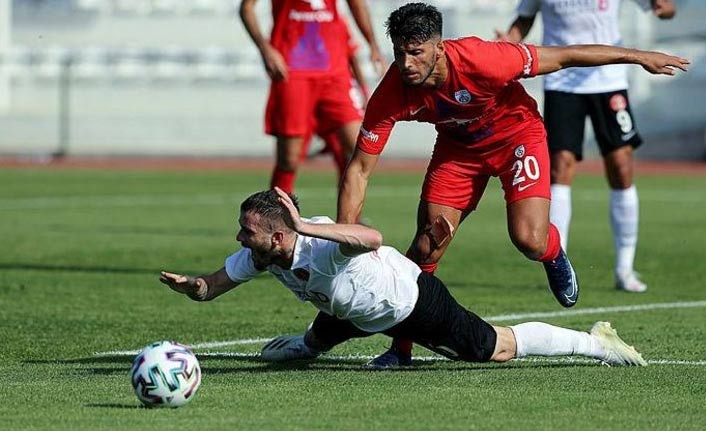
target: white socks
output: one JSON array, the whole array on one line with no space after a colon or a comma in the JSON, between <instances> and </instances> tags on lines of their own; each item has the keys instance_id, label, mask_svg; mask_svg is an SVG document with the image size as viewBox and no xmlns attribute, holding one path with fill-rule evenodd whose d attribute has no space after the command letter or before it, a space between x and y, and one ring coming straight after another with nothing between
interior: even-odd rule
<instances>
[{"instance_id":1,"label":"white socks","mask_svg":"<svg viewBox=\"0 0 706 431\"><path fill-rule=\"evenodd\" d=\"M571 198L571 186L559 184L551 184L550 221L559 229L561 245L564 251L567 251L569 228L572 213Z\"/></svg>"},{"instance_id":2,"label":"white socks","mask_svg":"<svg viewBox=\"0 0 706 431\"><path fill-rule=\"evenodd\" d=\"M516 357L519 358L532 355L539 356L556 356L579 355L597 359L604 359L605 351L598 340L592 335L586 332L577 331L554 326L540 322L527 322L510 327L515 335L516 345Z\"/></svg>"},{"instance_id":3,"label":"white socks","mask_svg":"<svg viewBox=\"0 0 706 431\"><path fill-rule=\"evenodd\" d=\"M615 252L615 269L616 275L630 274L633 270L634 260L637 241L639 210L639 203L636 188L634 185L626 189L612 189L610 195L610 218L613 231Z\"/></svg>"},{"instance_id":4,"label":"white socks","mask_svg":"<svg viewBox=\"0 0 706 431\"><path fill-rule=\"evenodd\" d=\"M626 189L613 189L610 193L610 219L613 232L615 253L615 271L617 275L631 274L633 270L637 240L639 216L639 202L636 187L633 185ZM571 194L571 186L559 184L552 184L551 190L550 221L559 229L562 247L566 252L568 243L569 227L572 213Z\"/></svg>"}]
</instances>

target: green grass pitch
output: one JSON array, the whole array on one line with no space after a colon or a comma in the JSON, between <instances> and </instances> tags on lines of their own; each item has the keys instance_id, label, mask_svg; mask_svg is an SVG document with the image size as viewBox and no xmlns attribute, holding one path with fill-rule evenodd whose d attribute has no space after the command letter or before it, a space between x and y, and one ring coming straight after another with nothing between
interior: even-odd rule
<instances>
[{"instance_id":1,"label":"green grass pitch","mask_svg":"<svg viewBox=\"0 0 706 431\"><path fill-rule=\"evenodd\" d=\"M191 405L175 410L141 409L128 380L133 351L152 341L166 339L198 345L300 333L316 313L311 305L302 303L270 277L261 278L209 303L194 303L158 283L158 270L165 269L195 274L217 269L234 249L239 200L268 184L265 173L116 171L24 169L0 171L0 343L0 415L3 430L454 430L458 429L563 430L706 430L706 191L706 177L637 177L642 210L637 265L649 285L648 293L637 295L615 291L612 284L612 243L608 218L608 190L602 177L580 176L574 188L574 219L569 251L582 283L580 304L568 313L530 319L586 330L597 320L607 320L652 363L647 368L611 368L584 361L516 361L502 365L417 360L414 369L371 373L360 368L366 357L385 350L389 340L380 335L335 348L331 356L315 362L274 366L259 362L253 357L262 344L230 343L196 349L204 373L201 388ZM492 181L477 211L463 224L437 272L460 301L481 316L495 316L498 323L510 324L518 322L502 315L561 311L546 286L542 265L528 261L509 244L499 183ZM386 243L405 250L411 237L422 174L376 173L370 184L365 215L385 234ZM305 172L298 184L304 215L336 215L332 174ZM414 354L421 359L434 356L418 346Z\"/></svg>"}]
</instances>

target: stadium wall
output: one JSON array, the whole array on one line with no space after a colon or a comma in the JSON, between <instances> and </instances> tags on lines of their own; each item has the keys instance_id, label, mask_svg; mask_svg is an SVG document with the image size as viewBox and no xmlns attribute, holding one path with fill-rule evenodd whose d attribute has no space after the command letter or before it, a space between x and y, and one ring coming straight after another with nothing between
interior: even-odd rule
<instances>
[{"instance_id":1,"label":"stadium wall","mask_svg":"<svg viewBox=\"0 0 706 431\"><path fill-rule=\"evenodd\" d=\"M236 16L235 5L225 1L191 3L190 9L117 10L113 1L75 2L67 0L52 2L14 2L12 45L2 56L0 66L9 77L11 108L0 115L0 155L44 155L62 151L75 155L140 155L258 157L272 155L273 141L263 134L262 120L268 85L258 56ZM674 78L652 77L636 67L631 72L636 121L647 142L638 154L642 158L682 160L703 160L706 153L704 130L706 126L706 51L702 24L706 14L706 4L686 1L674 22L661 22L637 11L630 1L625 3L623 25L625 44L673 52L693 59L692 71ZM491 39L494 27L505 28L513 18L514 1L444 2L437 2L446 13L445 27L448 38L471 33ZM402 124L396 127L385 157L427 158L433 145L434 131L430 125ZM392 59L382 26L386 16L400 1L371 1L378 38ZM522 81L542 105L541 78ZM263 18L269 15L268 2L258 2ZM530 34L530 42L538 42L542 24ZM596 155L595 146L589 146L589 156ZM364 61L366 53L363 48L360 57Z\"/></svg>"}]
</instances>

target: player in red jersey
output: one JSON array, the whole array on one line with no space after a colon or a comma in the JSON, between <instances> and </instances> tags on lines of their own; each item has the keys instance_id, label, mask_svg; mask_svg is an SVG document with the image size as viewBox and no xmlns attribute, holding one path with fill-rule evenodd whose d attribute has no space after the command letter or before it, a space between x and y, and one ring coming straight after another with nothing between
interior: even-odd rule
<instances>
[{"instance_id":1,"label":"player in red jersey","mask_svg":"<svg viewBox=\"0 0 706 431\"><path fill-rule=\"evenodd\" d=\"M442 40L442 16L435 7L421 3L411 3L390 14L386 24L394 49L395 61L370 99L357 141L357 146L341 186L338 204L338 223L354 223L362 209L368 181L395 123L399 121L417 121L435 124L438 134L433 154L426 173L417 214L417 230L407 254L426 272L433 273L459 225L475 208L491 176L499 176L505 195L509 235L514 245L530 259L544 263L551 291L563 307L572 307L578 298L578 284L573 268L561 247L558 230L549 221L550 189L549 158L544 127L536 104L517 80L521 78L550 73L565 68L620 63L638 64L651 73L673 75L675 69L686 70L688 60L660 53L598 45L549 47L503 42L489 42L473 37L454 40ZM391 349L370 362L371 367L384 368L411 363L411 341L395 340Z\"/></svg>"},{"instance_id":2,"label":"player in red jersey","mask_svg":"<svg viewBox=\"0 0 706 431\"><path fill-rule=\"evenodd\" d=\"M246 29L260 51L267 72L271 79L270 93L266 110L265 128L267 133L276 137L276 163L270 184L289 192L293 190L296 171L302 150L303 139L309 131L315 113L319 113L319 120L327 121L335 126L345 154L349 155L354 147L356 134L359 127L361 118L349 97L349 82L347 42L340 26L341 21L335 0L272 0L273 27L269 41L262 35L255 10L256 0L243 0L240 7L240 15ZM378 67L382 67L382 57L375 40L365 0L347 0L351 12L363 36L369 44L372 62Z\"/></svg>"},{"instance_id":3,"label":"player in red jersey","mask_svg":"<svg viewBox=\"0 0 706 431\"><path fill-rule=\"evenodd\" d=\"M302 160L324 154L330 154L336 166L339 182L347 165L350 154L345 154L338 136L336 124L332 124L331 119L321 118L317 115L312 121L312 126L303 141L301 159ZM349 79L350 83L349 96L355 108L362 119L366 103L370 95L366 79L363 73L361 65L357 57L359 45L351 35L345 20L341 19L342 30L345 35L347 42L348 68L350 75ZM310 153L311 142L314 134L320 137L324 143L324 147L316 153Z\"/></svg>"}]
</instances>

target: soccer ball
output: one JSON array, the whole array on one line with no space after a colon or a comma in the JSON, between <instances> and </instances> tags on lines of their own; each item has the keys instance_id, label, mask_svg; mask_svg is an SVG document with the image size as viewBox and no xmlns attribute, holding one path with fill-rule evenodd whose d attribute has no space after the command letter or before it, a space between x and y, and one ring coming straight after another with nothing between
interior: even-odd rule
<instances>
[{"instance_id":1,"label":"soccer ball","mask_svg":"<svg viewBox=\"0 0 706 431\"><path fill-rule=\"evenodd\" d=\"M137 398L148 407L168 407L175 408L187 404L194 396L201 382L201 371L197 358L188 347L178 343L167 341L159 341L146 346L134 359L131 371L131 381Z\"/></svg>"}]
</instances>

